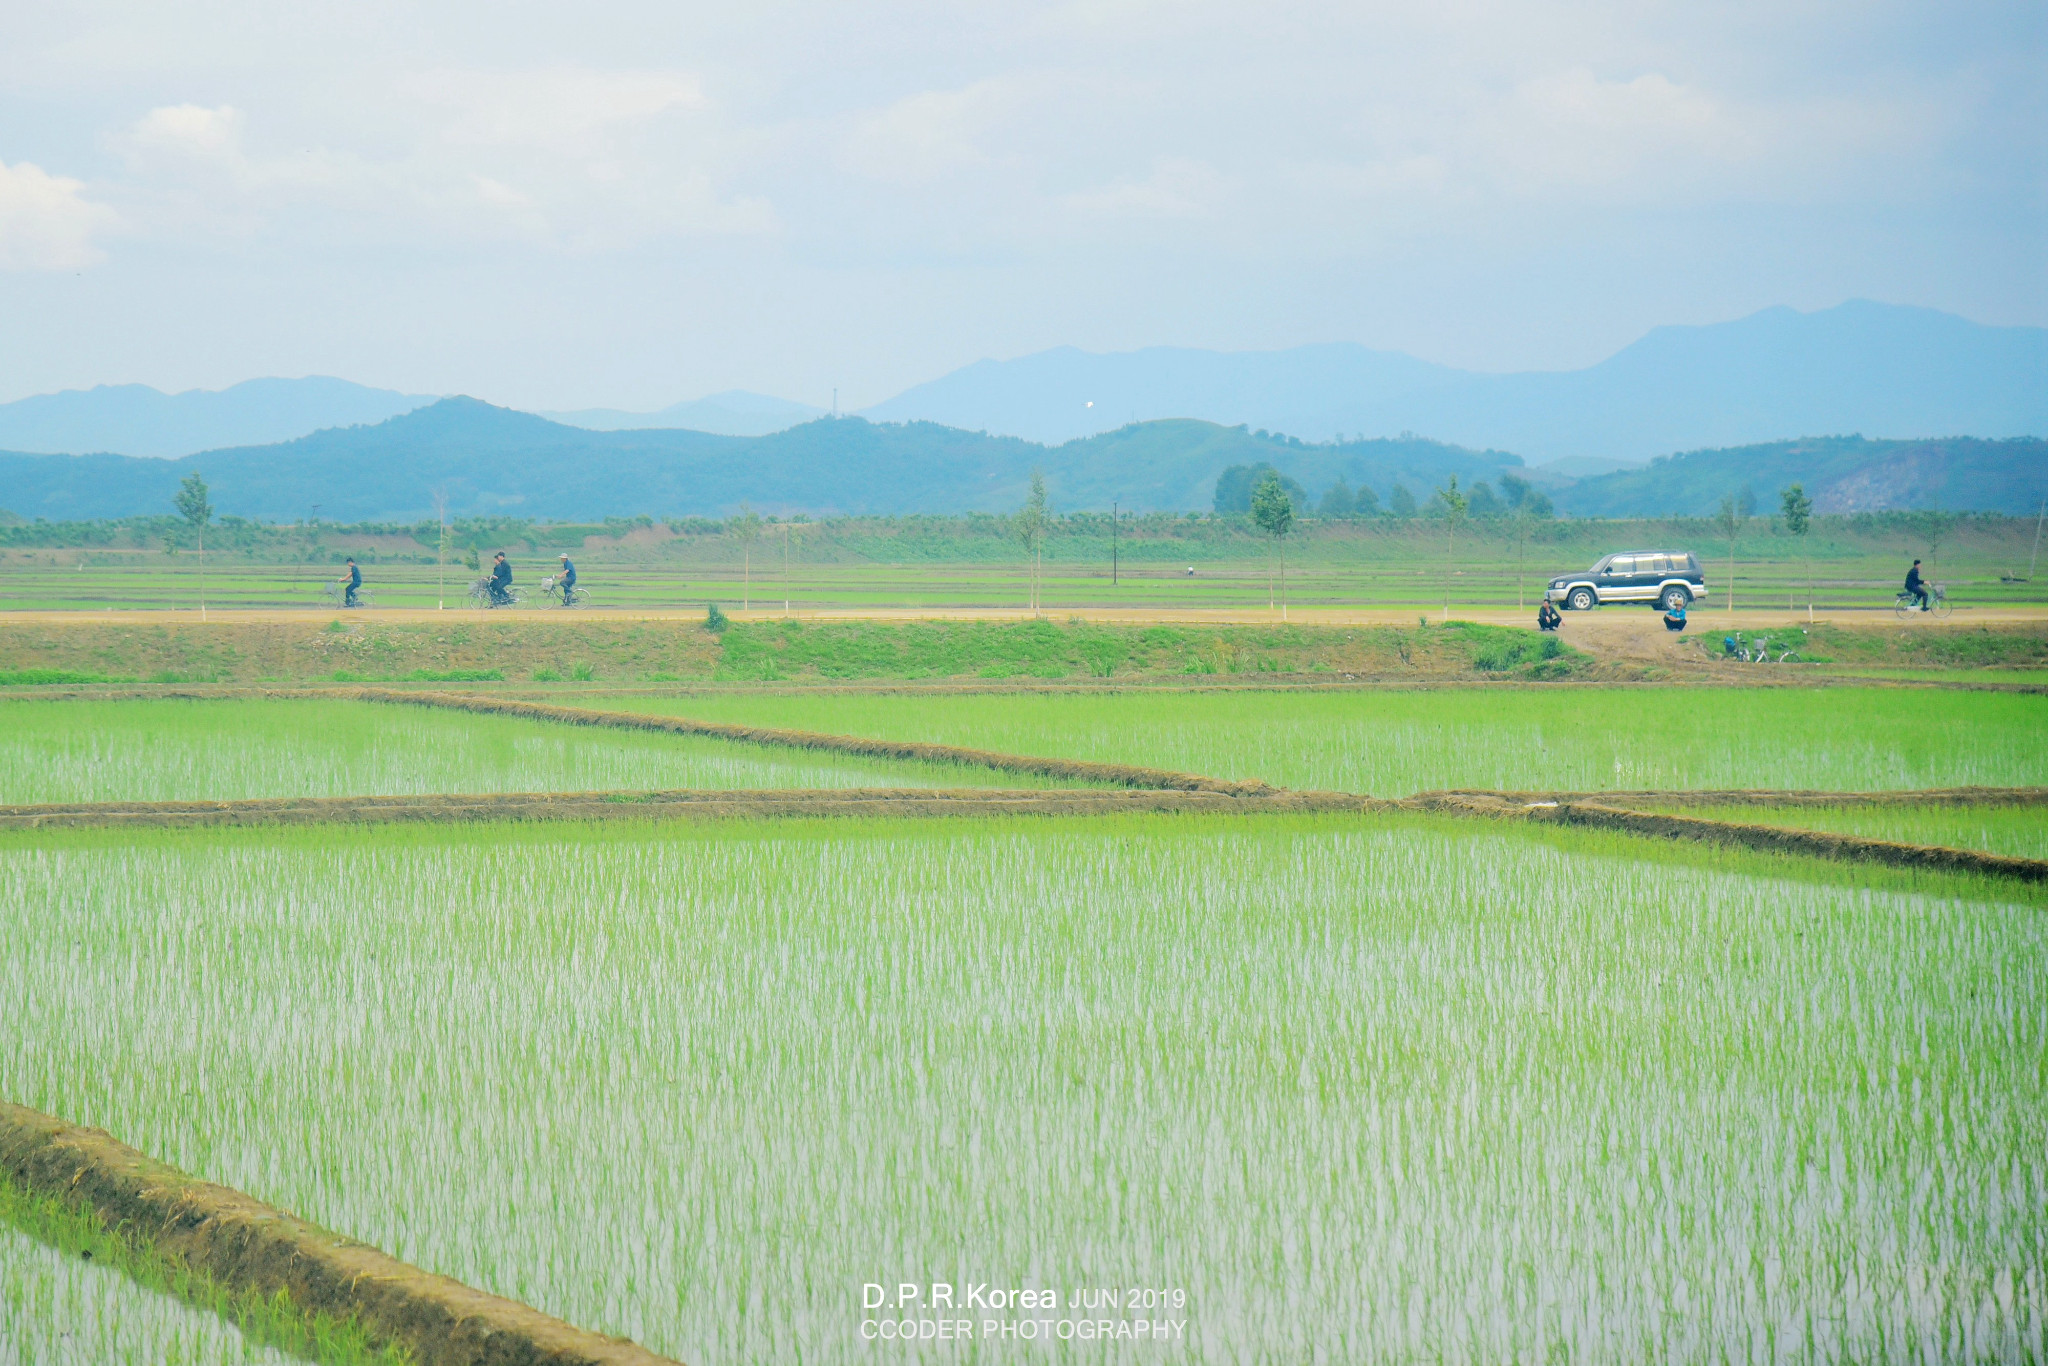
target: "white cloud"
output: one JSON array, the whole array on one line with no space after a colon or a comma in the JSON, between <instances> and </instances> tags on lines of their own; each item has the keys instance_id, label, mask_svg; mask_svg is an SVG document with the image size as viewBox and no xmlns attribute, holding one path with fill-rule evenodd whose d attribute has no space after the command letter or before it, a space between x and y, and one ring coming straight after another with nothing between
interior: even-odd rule
<instances>
[{"instance_id":1,"label":"white cloud","mask_svg":"<svg viewBox=\"0 0 2048 1366\"><path fill-rule=\"evenodd\" d=\"M400 83L401 91L426 107L445 110L438 135L450 143L492 147L510 147L557 154L586 155L603 149L613 140L672 112L701 110L708 104L699 80L684 73L656 71L604 71L582 68L494 71L443 68L408 77Z\"/></svg>"},{"instance_id":2,"label":"white cloud","mask_svg":"<svg viewBox=\"0 0 2048 1366\"><path fill-rule=\"evenodd\" d=\"M1011 120L1030 99L1029 93L1015 80L987 81L963 89L923 91L853 119L846 135L843 163L858 173L887 183L920 185L958 171L988 165L994 159L982 140L987 132Z\"/></svg>"},{"instance_id":3,"label":"white cloud","mask_svg":"<svg viewBox=\"0 0 2048 1366\"><path fill-rule=\"evenodd\" d=\"M170 105L151 110L114 140L134 173L138 216L162 229L245 238L283 215L299 214L324 236L350 232L395 240L515 239L591 250L674 234L757 234L779 230L779 219L765 197L721 193L712 170L724 154L712 139L662 126L664 120L697 113L707 104L698 82L680 74L571 69L508 73L444 69L396 79L374 107L380 119L396 116L405 134L376 153L315 144L255 124L237 106ZM341 128L360 149L377 145L374 127Z\"/></svg>"},{"instance_id":4,"label":"white cloud","mask_svg":"<svg viewBox=\"0 0 2048 1366\"><path fill-rule=\"evenodd\" d=\"M1104 186L1066 196L1065 203L1081 214L1129 218L1187 218L1210 214L1224 195L1225 179L1212 167L1199 160L1171 156L1158 161L1150 174L1140 179L1123 178Z\"/></svg>"},{"instance_id":5,"label":"white cloud","mask_svg":"<svg viewBox=\"0 0 2048 1366\"><path fill-rule=\"evenodd\" d=\"M113 210L84 198L82 181L50 174L26 160L11 167L0 161L0 270L66 270L91 265L104 258L91 239L115 221Z\"/></svg>"},{"instance_id":6,"label":"white cloud","mask_svg":"<svg viewBox=\"0 0 2048 1366\"><path fill-rule=\"evenodd\" d=\"M129 145L136 149L215 161L240 161L240 143L243 118L241 112L230 105L208 108L189 103L153 109L133 125L128 136Z\"/></svg>"}]
</instances>

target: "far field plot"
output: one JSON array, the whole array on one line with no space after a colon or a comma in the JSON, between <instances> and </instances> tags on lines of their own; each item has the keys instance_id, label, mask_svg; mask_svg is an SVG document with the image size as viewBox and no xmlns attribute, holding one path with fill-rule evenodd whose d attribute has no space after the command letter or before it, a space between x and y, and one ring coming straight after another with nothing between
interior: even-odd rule
<instances>
[{"instance_id":1,"label":"far field plot","mask_svg":"<svg viewBox=\"0 0 2048 1366\"><path fill-rule=\"evenodd\" d=\"M1186 1348L1095 1343L1043 1359L1100 1362L2040 1360L2048 1305L2048 924L2038 888L1420 816L1059 819L0 833L0 1095L85 1123L429 1268L694 1362L1020 1362L1017 1346L878 1350L859 1336L864 1281L1177 1287L1188 1292Z\"/></svg>"},{"instance_id":2,"label":"far field plot","mask_svg":"<svg viewBox=\"0 0 2048 1366\"><path fill-rule=\"evenodd\" d=\"M0 804L389 795L469 792L976 786L1043 787L1047 780L971 767L874 760L684 736L639 733L375 703L331 700L105 701L0 701Z\"/></svg>"},{"instance_id":3,"label":"far field plot","mask_svg":"<svg viewBox=\"0 0 2048 1366\"><path fill-rule=\"evenodd\" d=\"M1391 798L1442 788L1565 789L1811 788L1839 790L2048 785L2048 697L1879 688L1673 689L1195 692L776 695L692 696L658 701L628 697L592 705L1081 759L1147 765L1232 779L1260 779L1296 789L1353 791Z\"/></svg>"}]
</instances>

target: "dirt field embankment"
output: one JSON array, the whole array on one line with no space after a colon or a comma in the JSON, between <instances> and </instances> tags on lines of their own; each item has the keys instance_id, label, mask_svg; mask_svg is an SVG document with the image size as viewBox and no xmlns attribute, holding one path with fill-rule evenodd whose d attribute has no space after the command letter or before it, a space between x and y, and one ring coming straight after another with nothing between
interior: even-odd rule
<instances>
[{"instance_id":1,"label":"dirt field embankment","mask_svg":"<svg viewBox=\"0 0 2048 1366\"><path fill-rule=\"evenodd\" d=\"M653 714L608 712L464 694L422 693L366 688L351 694L364 700L536 719L568 724L702 736L759 745L843 753L861 757L958 764L1129 788L1216 793L1234 796L1258 796L1275 791L1262 781L1236 782L1145 767L1017 755L940 744L886 740L701 721Z\"/></svg>"},{"instance_id":2,"label":"dirt field embankment","mask_svg":"<svg viewBox=\"0 0 2048 1366\"><path fill-rule=\"evenodd\" d=\"M1762 808L1924 806L2009 806L2048 805L2048 787L2007 788L1967 786L1947 788L1869 791L1786 790L1756 789L1714 790L1558 792L1524 792L1481 790L1457 790L1436 795L1522 803L1599 803L1628 807L1647 805L1716 807L1751 806Z\"/></svg>"},{"instance_id":3,"label":"dirt field embankment","mask_svg":"<svg viewBox=\"0 0 2048 1366\"><path fill-rule=\"evenodd\" d=\"M1274 792L1259 794L1139 789L1023 790L837 789L573 793L530 793L259 799L189 802L117 802L0 806L0 829L234 827L238 826L679 819L701 820L848 817L880 819L1017 815L1082 816L1169 812L1254 813L1389 810L1396 804L1350 794Z\"/></svg>"},{"instance_id":4,"label":"dirt field embankment","mask_svg":"<svg viewBox=\"0 0 2048 1366\"><path fill-rule=\"evenodd\" d=\"M1839 860L1868 862L1900 867L2003 877L2029 882L2048 882L2048 862L1943 846L1917 845L1814 830L1715 820L1631 809L1600 800L1503 800L1499 793L1423 793L1410 800L1417 808L1451 813L1548 822L1623 831L1643 836L1690 840ZM1670 794L1635 794L1656 798L1661 804Z\"/></svg>"},{"instance_id":5,"label":"dirt field embankment","mask_svg":"<svg viewBox=\"0 0 2048 1366\"><path fill-rule=\"evenodd\" d=\"M357 1321L375 1340L409 1349L422 1366L677 1366L631 1342L587 1332L530 1308L397 1261L372 1247L339 1236L233 1190L198 1180L117 1141L102 1130L79 1127L30 1109L0 1101L0 1172L28 1191L95 1212L104 1225L238 1293L250 1289L267 1299L282 1294L303 1311Z\"/></svg>"}]
</instances>

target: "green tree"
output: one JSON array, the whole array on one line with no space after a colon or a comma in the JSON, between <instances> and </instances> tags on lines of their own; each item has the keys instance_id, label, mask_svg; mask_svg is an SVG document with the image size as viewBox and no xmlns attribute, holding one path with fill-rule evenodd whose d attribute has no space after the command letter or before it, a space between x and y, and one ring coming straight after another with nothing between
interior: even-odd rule
<instances>
[{"instance_id":1,"label":"green tree","mask_svg":"<svg viewBox=\"0 0 2048 1366\"><path fill-rule=\"evenodd\" d=\"M1809 622L1813 621L1813 594L1811 558L1808 539L1811 529L1812 501L1804 492L1802 484L1794 483L1781 490L1781 509L1787 531L1799 540L1802 547L1809 592Z\"/></svg>"},{"instance_id":2,"label":"green tree","mask_svg":"<svg viewBox=\"0 0 2048 1366\"><path fill-rule=\"evenodd\" d=\"M1280 608L1284 621L1286 617L1284 589L1284 538L1291 529L1295 517L1293 500L1278 474L1270 471L1254 490L1250 506L1252 519L1259 528L1267 533L1278 553L1280 569ZM1269 567L1269 609L1273 606L1274 592L1272 575Z\"/></svg>"},{"instance_id":3,"label":"green tree","mask_svg":"<svg viewBox=\"0 0 2048 1366\"><path fill-rule=\"evenodd\" d=\"M1347 482L1341 477L1327 490L1317 508L1318 517L1326 519L1342 519L1352 517L1356 510L1356 503Z\"/></svg>"},{"instance_id":4,"label":"green tree","mask_svg":"<svg viewBox=\"0 0 2048 1366\"><path fill-rule=\"evenodd\" d=\"M1013 532L1023 544L1029 557L1028 566L1029 583L1028 592L1030 610L1036 615L1040 610L1040 587L1043 543L1051 525L1051 516L1046 485L1042 472L1035 468L1031 472L1029 495L1013 521Z\"/></svg>"},{"instance_id":5,"label":"green tree","mask_svg":"<svg viewBox=\"0 0 2048 1366\"><path fill-rule=\"evenodd\" d=\"M432 497L436 507L438 526L437 573L437 610L445 610L445 573L451 541L451 529L447 514L447 496L445 486L433 490Z\"/></svg>"},{"instance_id":6,"label":"green tree","mask_svg":"<svg viewBox=\"0 0 2048 1366\"><path fill-rule=\"evenodd\" d=\"M1467 498L1459 489L1457 477L1453 473L1444 487L1437 490L1435 496L1441 507L1447 530L1446 573L1444 577L1444 620L1448 620L1450 578L1453 570L1455 533L1468 514L1469 504Z\"/></svg>"},{"instance_id":7,"label":"green tree","mask_svg":"<svg viewBox=\"0 0 2048 1366\"><path fill-rule=\"evenodd\" d=\"M743 502L739 513L728 520L727 529L740 542L743 552L743 610L750 610L750 563L752 546L761 534L762 519L747 503Z\"/></svg>"},{"instance_id":8,"label":"green tree","mask_svg":"<svg viewBox=\"0 0 2048 1366\"><path fill-rule=\"evenodd\" d=\"M1417 506L1413 494L1403 485L1398 482L1392 485L1389 496L1389 514L1398 519L1411 519L1417 514Z\"/></svg>"},{"instance_id":9,"label":"green tree","mask_svg":"<svg viewBox=\"0 0 2048 1366\"><path fill-rule=\"evenodd\" d=\"M195 469L183 479L173 501L178 514L194 529L197 538L199 593L199 602L202 618L205 619L204 586L204 551L203 536L205 527L212 517L213 508L208 499L208 487Z\"/></svg>"},{"instance_id":10,"label":"green tree","mask_svg":"<svg viewBox=\"0 0 2048 1366\"><path fill-rule=\"evenodd\" d=\"M1938 564L1938 551L1940 545L1954 527L1958 519L1957 514L1935 509L1924 509L1913 514L1913 524L1927 547L1926 556L1929 566L1928 577L1933 578Z\"/></svg>"},{"instance_id":11,"label":"green tree","mask_svg":"<svg viewBox=\"0 0 2048 1366\"><path fill-rule=\"evenodd\" d=\"M1732 617L1734 609L1734 596L1733 585L1735 580L1737 539L1749 516L1736 496L1727 496L1722 499L1714 522L1728 541L1730 561L1730 570L1727 582L1728 611Z\"/></svg>"},{"instance_id":12,"label":"green tree","mask_svg":"<svg viewBox=\"0 0 2048 1366\"><path fill-rule=\"evenodd\" d=\"M1361 518L1376 518L1381 514L1377 495L1369 485L1361 484L1356 491L1354 505L1354 516Z\"/></svg>"}]
</instances>

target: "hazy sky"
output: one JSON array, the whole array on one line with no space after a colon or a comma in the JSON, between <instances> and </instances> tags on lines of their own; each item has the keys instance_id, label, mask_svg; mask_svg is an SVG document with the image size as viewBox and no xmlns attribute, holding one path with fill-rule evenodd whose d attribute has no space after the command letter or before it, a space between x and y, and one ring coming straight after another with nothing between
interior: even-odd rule
<instances>
[{"instance_id":1,"label":"hazy sky","mask_svg":"<svg viewBox=\"0 0 2048 1366\"><path fill-rule=\"evenodd\" d=\"M1006 3L399 3L272 0L0 0L0 399L104 381L216 387L255 375L325 373L418 392L464 392L526 407L653 406L734 386L856 407L971 361L1067 344L1108 351L1162 343L1238 350L1346 339L1480 369L1565 368L1591 363L1658 323L1722 321L1776 303L1816 309L1856 296L1945 308L1985 322L2048 324L2048 4L1837 0L1544 4L1497 0Z\"/></svg>"}]
</instances>

